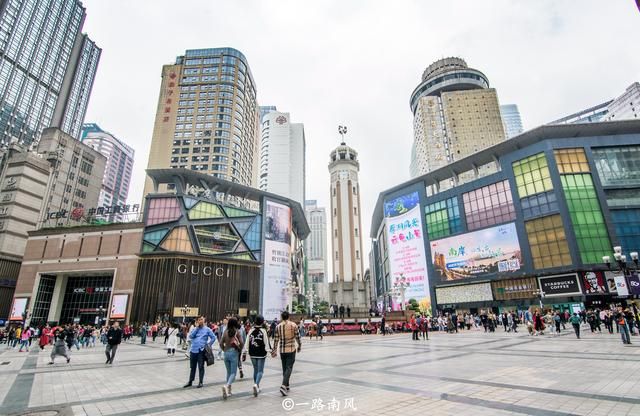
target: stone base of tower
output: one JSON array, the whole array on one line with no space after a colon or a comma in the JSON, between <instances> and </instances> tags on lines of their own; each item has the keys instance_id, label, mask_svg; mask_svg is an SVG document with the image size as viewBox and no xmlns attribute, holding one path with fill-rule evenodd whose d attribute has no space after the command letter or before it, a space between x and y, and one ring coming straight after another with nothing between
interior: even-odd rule
<instances>
[{"instance_id":1,"label":"stone base of tower","mask_svg":"<svg viewBox=\"0 0 640 416\"><path fill-rule=\"evenodd\" d=\"M371 305L369 291L369 287L364 281L354 281L350 282L335 282L329 283L329 292L330 304L342 305L350 307L352 315L364 313L367 314Z\"/></svg>"}]
</instances>

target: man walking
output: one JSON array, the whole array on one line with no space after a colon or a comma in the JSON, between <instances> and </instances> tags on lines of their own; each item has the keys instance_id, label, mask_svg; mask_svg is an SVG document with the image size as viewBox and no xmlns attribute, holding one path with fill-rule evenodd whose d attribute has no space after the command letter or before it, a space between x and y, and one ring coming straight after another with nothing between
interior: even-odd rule
<instances>
[{"instance_id":1,"label":"man walking","mask_svg":"<svg viewBox=\"0 0 640 416\"><path fill-rule=\"evenodd\" d=\"M216 339L216 337L212 330L207 326L205 326L205 320L204 316L199 316L196 323L198 325L189 333L189 338L191 342L190 355L190 374L188 383L182 387L186 388L191 386L195 378L196 366L198 367L199 377L199 383L197 387L199 388L203 387L205 351L205 347L208 345L212 346Z\"/></svg>"},{"instance_id":2,"label":"man walking","mask_svg":"<svg viewBox=\"0 0 640 416\"><path fill-rule=\"evenodd\" d=\"M281 396L287 396L290 389L290 378L295 360L296 352L301 352L301 343L298 330L297 325L289 320L289 314L286 310L281 313L281 323L276 327L274 345L271 353L272 357L276 357L279 351L283 370L283 380L280 389Z\"/></svg>"},{"instance_id":3,"label":"man walking","mask_svg":"<svg viewBox=\"0 0 640 416\"><path fill-rule=\"evenodd\" d=\"M618 311L615 316L615 320L618 325L622 340L623 344L631 344L630 338L630 334L627 319L623 310L622 307L618 307Z\"/></svg>"},{"instance_id":4,"label":"man walking","mask_svg":"<svg viewBox=\"0 0 640 416\"><path fill-rule=\"evenodd\" d=\"M383 336L386 336L386 321L385 314L383 314L382 317L381 321L381 325L380 328Z\"/></svg>"},{"instance_id":5,"label":"man walking","mask_svg":"<svg viewBox=\"0 0 640 416\"><path fill-rule=\"evenodd\" d=\"M122 338L122 330L120 329L119 322L115 321L110 328L107 333L107 343L106 347L105 352L107 359L105 364L109 364L112 365L118 346L121 342Z\"/></svg>"},{"instance_id":6,"label":"man walking","mask_svg":"<svg viewBox=\"0 0 640 416\"><path fill-rule=\"evenodd\" d=\"M580 325L582 321L581 317L578 314L574 312L572 317L570 318L570 322L572 325L576 334L576 338L580 339Z\"/></svg>"},{"instance_id":7,"label":"man walking","mask_svg":"<svg viewBox=\"0 0 640 416\"><path fill-rule=\"evenodd\" d=\"M340 318L343 319L344 317L345 311L345 307L341 304L339 308Z\"/></svg>"}]
</instances>

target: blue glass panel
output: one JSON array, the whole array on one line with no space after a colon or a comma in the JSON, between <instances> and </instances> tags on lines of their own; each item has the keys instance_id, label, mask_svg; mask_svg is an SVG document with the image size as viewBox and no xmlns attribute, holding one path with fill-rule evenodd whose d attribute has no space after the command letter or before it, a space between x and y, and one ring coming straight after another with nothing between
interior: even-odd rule
<instances>
[{"instance_id":1,"label":"blue glass panel","mask_svg":"<svg viewBox=\"0 0 640 416\"><path fill-rule=\"evenodd\" d=\"M159 244L159 243L164 237L167 233L168 231L167 227L162 229L145 233L144 236L144 240L151 243L155 245Z\"/></svg>"},{"instance_id":2,"label":"blue glass panel","mask_svg":"<svg viewBox=\"0 0 640 416\"><path fill-rule=\"evenodd\" d=\"M183 199L185 206L187 209L191 209L197 202L200 202L196 199L195 199L187 197L183 197Z\"/></svg>"},{"instance_id":3,"label":"blue glass panel","mask_svg":"<svg viewBox=\"0 0 640 416\"><path fill-rule=\"evenodd\" d=\"M244 236L245 241L250 250L261 250L262 232L262 220L261 216L256 216L255 220L247 232Z\"/></svg>"}]
</instances>

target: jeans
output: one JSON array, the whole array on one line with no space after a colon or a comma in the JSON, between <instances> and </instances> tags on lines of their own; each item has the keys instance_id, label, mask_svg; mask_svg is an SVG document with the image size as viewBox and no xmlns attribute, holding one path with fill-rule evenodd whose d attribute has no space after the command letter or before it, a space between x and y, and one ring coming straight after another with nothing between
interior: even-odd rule
<instances>
[{"instance_id":1,"label":"jeans","mask_svg":"<svg viewBox=\"0 0 640 416\"><path fill-rule=\"evenodd\" d=\"M111 363L112 364L117 351L118 345L109 345L109 343L106 347L105 352L107 358L107 362Z\"/></svg>"},{"instance_id":2,"label":"jeans","mask_svg":"<svg viewBox=\"0 0 640 416\"><path fill-rule=\"evenodd\" d=\"M190 370L189 383L193 382L195 378L196 366L198 367L199 377L199 383L202 384L204 376L204 350L197 352L190 352Z\"/></svg>"},{"instance_id":3,"label":"jeans","mask_svg":"<svg viewBox=\"0 0 640 416\"><path fill-rule=\"evenodd\" d=\"M239 353L235 348L230 348L224 352L224 360L226 371L226 385L231 385L235 380L238 367L239 357Z\"/></svg>"},{"instance_id":4,"label":"jeans","mask_svg":"<svg viewBox=\"0 0 640 416\"><path fill-rule=\"evenodd\" d=\"M622 342L625 344L631 344L630 337L629 329L627 325L619 325L620 329L621 339L622 337Z\"/></svg>"},{"instance_id":5,"label":"jeans","mask_svg":"<svg viewBox=\"0 0 640 416\"><path fill-rule=\"evenodd\" d=\"M580 338L580 324L572 324L577 337L578 338Z\"/></svg>"},{"instance_id":6,"label":"jeans","mask_svg":"<svg viewBox=\"0 0 640 416\"><path fill-rule=\"evenodd\" d=\"M29 341L28 339L24 339L26 340L21 340L20 344L20 348L19 351L21 352L24 346L25 348L26 346L27 351L29 351L29 345L28 347Z\"/></svg>"},{"instance_id":7,"label":"jeans","mask_svg":"<svg viewBox=\"0 0 640 416\"><path fill-rule=\"evenodd\" d=\"M253 358L252 356L251 360L253 367L253 379L255 384L259 386L262 377L264 372L264 364L265 366L266 357L264 358Z\"/></svg>"},{"instance_id":8,"label":"jeans","mask_svg":"<svg viewBox=\"0 0 640 416\"><path fill-rule=\"evenodd\" d=\"M282 385L288 387L289 385L290 378L295 360L296 353L295 352L291 353L281 353L280 355L282 364L283 374L283 380Z\"/></svg>"}]
</instances>

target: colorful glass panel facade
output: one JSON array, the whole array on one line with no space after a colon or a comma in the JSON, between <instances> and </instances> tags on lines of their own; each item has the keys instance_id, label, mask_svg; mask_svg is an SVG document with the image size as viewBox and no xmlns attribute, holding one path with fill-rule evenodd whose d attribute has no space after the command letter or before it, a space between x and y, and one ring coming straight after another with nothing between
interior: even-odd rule
<instances>
[{"instance_id":1,"label":"colorful glass panel facade","mask_svg":"<svg viewBox=\"0 0 640 416\"><path fill-rule=\"evenodd\" d=\"M181 216L181 212L178 199L171 197L169 198L154 198L149 201L149 205L146 222L146 225L153 225L177 220Z\"/></svg>"},{"instance_id":2,"label":"colorful glass panel facade","mask_svg":"<svg viewBox=\"0 0 640 416\"><path fill-rule=\"evenodd\" d=\"M462 231L462 226L460 212L457 198L454 197L428 205L425 208L427 231L430 239L435 239L448 236Z\"/></svg>"},{"instance_id":3,"label":"colorful glass panel facade","mask_svg":"<svg viewBox=\"0 0 640 416\"><path fill-rule=\"evenodd\" d=\"M516 218L510 186L508 180L504 180L463 194L464 209L467 223L467 227L469 231L511 221Z\"/></svg>"},{"instance_id":4,"label":"colorful glass panel facade","mask_svg":"<svg viewBox=\"0 0 640 416\"><path fill-rule=\"evenodd\" d=\"M539 153L513 163L513 168L518 194L520 198L535 194L552 190L553 188L547 161L544 153Z\"/></svg>"},{"instance_id":5,"label":"colorful glass panel facade","mask_svg":"<svg viewBox=\"0 0 640 416\"><path fill-rule=\"evenodd\" d=\"M531 251L535 269L543 269L562 266L567 266L572 264L572 260L570 254L565 232L561 217L558 213L554 215L548 216L528 221L525 221L525 227Z\"/></svg>"}]
</instances>

